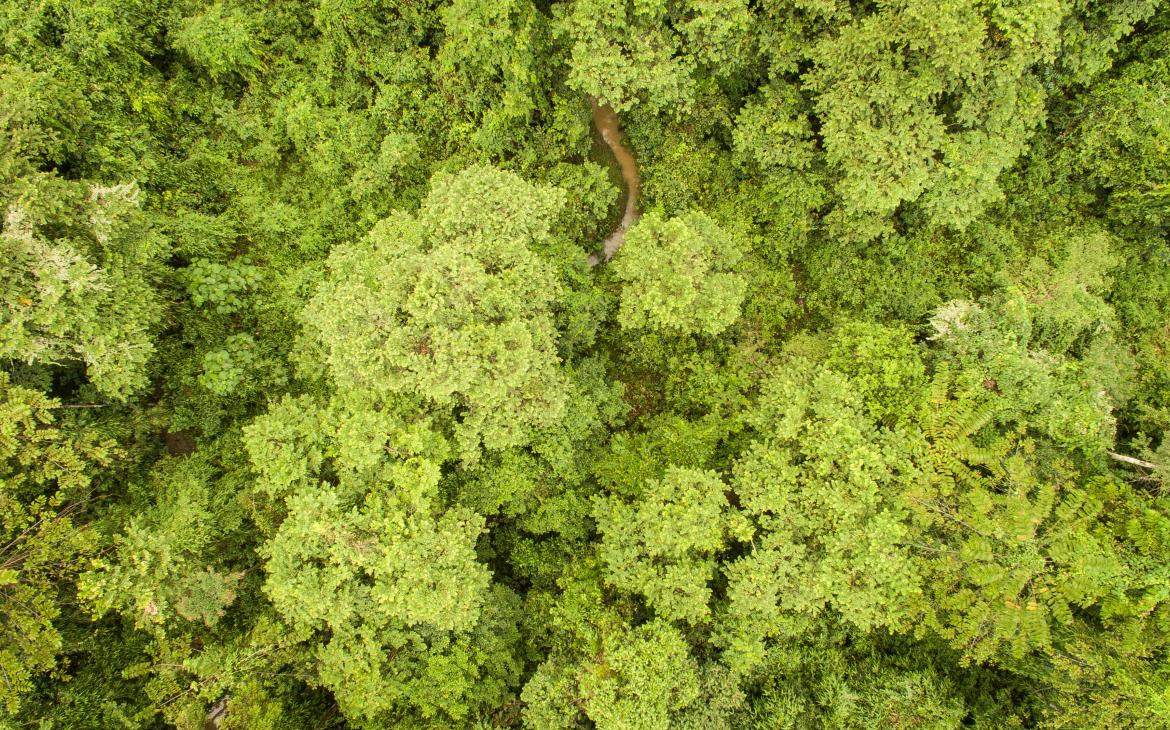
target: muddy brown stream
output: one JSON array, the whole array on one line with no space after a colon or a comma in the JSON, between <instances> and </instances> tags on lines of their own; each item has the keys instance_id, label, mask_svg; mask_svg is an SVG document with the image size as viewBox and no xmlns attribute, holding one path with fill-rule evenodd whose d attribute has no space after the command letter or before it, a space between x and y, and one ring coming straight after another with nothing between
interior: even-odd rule
<instances>
[{"instance_id":1,"label":"muddy brown stream","mask_svg":"<svg viewBox=\"0 0 1170 730\"><path fill-rule=\"evenodd\" d=\"M588 100L591 108L593 124L612 153L617 164L626 187L624 212L617 226L606 240L600 253L591 254L589 258L590 266L609 261L622 245L627 231L639 216L637 208L639 177L636 159L630 150L625 146L618 116L609 105L599 103L595 97L589 96Z\"/></svg>"}]
</instances>

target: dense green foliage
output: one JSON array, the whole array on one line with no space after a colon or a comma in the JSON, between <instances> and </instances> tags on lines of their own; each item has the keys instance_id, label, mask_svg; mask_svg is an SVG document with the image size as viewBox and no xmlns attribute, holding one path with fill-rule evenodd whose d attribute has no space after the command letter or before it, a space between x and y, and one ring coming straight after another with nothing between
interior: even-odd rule
<instances>
[{"instance_id":1,"label":"dense green foliage","mask_svg":"<svg viewBox=\"0 0 1170 730\"><path fill-rule=\"evenodd\" d=\"M1155 0L285 0L2 0L0 29L0 726L57 729L529 728L554 729L1170 727L1170 8ZM622 216L621 177L591 125L589 95L616 111L639 165L641 214L610 263L586 264Z\"/></svg>"}]
</instances>

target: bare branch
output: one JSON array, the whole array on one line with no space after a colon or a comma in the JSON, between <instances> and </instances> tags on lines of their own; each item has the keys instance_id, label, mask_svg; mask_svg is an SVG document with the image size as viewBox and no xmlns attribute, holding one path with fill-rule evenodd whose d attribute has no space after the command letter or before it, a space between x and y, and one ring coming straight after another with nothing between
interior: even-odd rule
<instances>
[{"instance_id":1,"label":"bare branch","mask_svg":"<svg viewBox=\"0 0 1170 730\"><path fill-rule=\"evenodd\" d=\"M1110 451L1111 452L1107 452L1110 457L1120 462L1148 469L1162 469L1160 465L1147 461L1128 456Z\"/></svg>"}]
</instances>

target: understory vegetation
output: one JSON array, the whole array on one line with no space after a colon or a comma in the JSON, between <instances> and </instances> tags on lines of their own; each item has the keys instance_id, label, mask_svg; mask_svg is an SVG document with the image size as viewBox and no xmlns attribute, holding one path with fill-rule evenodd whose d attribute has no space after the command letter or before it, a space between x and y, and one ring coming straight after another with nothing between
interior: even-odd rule
<instances>
[{"instance_id":1,"label":"understory vegetation","mask_svg":"<svg viewBox=\"0 0 1170 730\"><path fill-rule=\"evenodd\" d=\"M1170 728L1170 7L1147 0L0 0L0 727L54 729L526 728L530 730L1081 728ZM588 261L620 224L630 191L590 112L620 118L622 142L637 159L639 216L611 261Z\"/></svg>"}]
</instances>

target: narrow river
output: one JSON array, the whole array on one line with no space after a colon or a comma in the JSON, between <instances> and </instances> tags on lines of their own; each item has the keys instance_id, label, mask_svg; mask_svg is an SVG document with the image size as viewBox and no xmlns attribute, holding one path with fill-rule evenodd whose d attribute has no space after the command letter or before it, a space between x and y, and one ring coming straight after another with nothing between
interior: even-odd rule
<instances>
[{"instance_id":1,"label":"narrow river","mask_svg":"<svg viewBox=\"0 0 1170 730\"><path fill-rule=\"evenodd\" d=\"M610 260L623 244L626 232L639 216L637 205L639 185L639 177L636 159L632 153L624 144L618 116L609 105L600 104L595 97L589 96L593 123L605 143L609 147L619 168L626 187L624 212L618 225L606 240L600 253L590 254L589 263L591 267Z\"/></svg>"}]
</instances>

